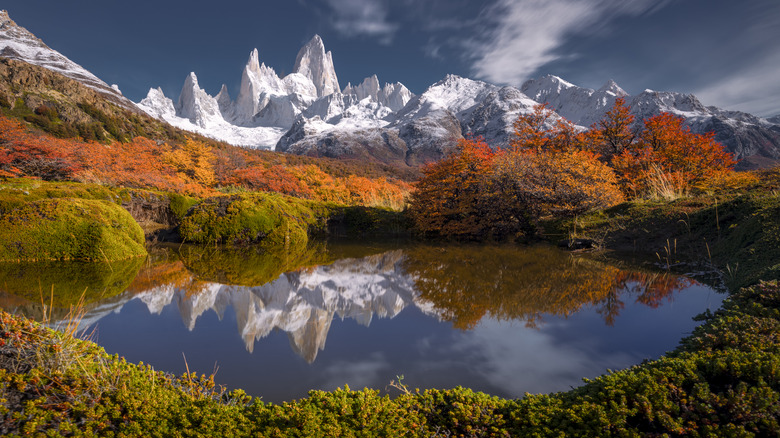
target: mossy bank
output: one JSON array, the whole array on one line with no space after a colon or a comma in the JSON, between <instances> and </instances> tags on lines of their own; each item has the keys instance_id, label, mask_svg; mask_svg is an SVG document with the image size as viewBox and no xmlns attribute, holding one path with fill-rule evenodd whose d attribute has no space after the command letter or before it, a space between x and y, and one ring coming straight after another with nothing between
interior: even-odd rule
<instances>
[{"instance_id":1,"label":"mossy bank","mask_svg":"<svg viewBox=\"0 0 780 438\"><path fill-rule=\"evenodd\" d=\"M308 200L267 192L246 192L199 198L159 191L108 187L102 185L65 182L48 182L32 179L18 178L0 182L0 223L6 227L0 234L0 261L80 260L87 261L114 261L145 255L144 241L157 240L212 245L246 246L260 244L267 247L277 246L288 249L307 246L310 237L344 236L409 236L411 225L402 212L376 207L346 206L333 203Z\"/></svg>"},{"instance_id":2,"label":"mossy bank","mask_svg":"<svg viewBox=\"0 0 780 438\"><path fill-rule=\"evenodd\" d=\"M593 211L575 218L548 221L541 224L546 237L551 240L579 238L592 240L601 248L624 254L628 253L649 256L660 266L697 272L708 271L719 274L723 282L731 291L763 281L780 279L780 167L746 176L747 183L735 187L706 191L672 200L637 200L623 203L605 210Z\"/></svg>"},{"instance_id":3,"label":"mossy bank","mask_svg":"<svg viewBox=\"0 0 780 438\"><path fill-rule=\"evenodd\" d=\"M114 261L146 255L143 231L128 212L117 205L104 201L68 198L32 201L4 212L0 218L0 261L84 260L89 261Z\"/></svg>"}]
</instances>

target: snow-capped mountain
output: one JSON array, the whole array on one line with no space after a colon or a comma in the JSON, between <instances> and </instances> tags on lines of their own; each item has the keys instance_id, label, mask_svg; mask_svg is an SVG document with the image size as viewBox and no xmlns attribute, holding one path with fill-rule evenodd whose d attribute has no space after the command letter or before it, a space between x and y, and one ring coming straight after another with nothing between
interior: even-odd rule
<instances>
[{"instance_id":1,"label":"snow-capped mountain","mask_svg":"<svg viewBox=\"0 0 780 438\"><path fill-rule=\"evenodd\" d=\"M282 136L294 126L301 115L313 125L317 131L348 129L373 129L387 125L383 119L406 104L413 94L401 83L387 84L381 89L376 75L367 79L357 87L348 86L341 92L331 53L326 51L322 39L316 34L298 53L293 73L280 78L274 69L261 63L258 49L253 50L243 71L238 95L232 100L225 85L214 98L198 87L196 73L191 73L186 79L180 96L176 104L159 89L151 89L138 106L149 114L180 128L196 132L237 145L274 149Z\"/></svg>"},{"instance_id":2,"label":"snow-capped mountain","mask_svg":"<svg viewBox=\"0 0 780 438\"><path fill-rule=\"evenodd\" d=\"M291 153L335 157L369 158L381 161L415 165L440 158L457 140L467 135L482 136L491 144L500 147L508 143L514 120L521 114L531 112L535 103L514 87L502 87L449 74L445 79L431 86L421 95L412 97L404 107L379 119L378 114L365 110L341 118L335 123L326 123L321 115L312 116L308 111L301 114L293 126L279 141L277 150ZM360 97L364 90L377 90L376 81L370 78L357 87L349 87L345 90ZM361 107L359 103L349 109Z\"/></svg>"},{"instance_id":3,"label":"snow-capped mountain","mask_svg":"<svg viewBox=\"0 0 780 438\"><path fill-rule=\"evenodd\" d=\"M11 19L6 10L0 10L0 56L25 62L43 67L61 74L84 84L95 90L112 102L126 108L135 109L135 105L128 99L124 97L116 85L110 86L90 72L57 51L52 49L25 28L18 25Z\"/></svg>"},{"instance_id":4,"label":"snow-capped mountain","mask_svg":"<svg viewBox=\"0 0 780 438\"><path fill-rule=\"evenodd\" d=\"M348 83L343 92L344 95L351 95L356 96L359 101L367 98L380 104L388 108L393 111L397 111L404 107L408 101L412 99L412 94L402 83L387 84L381 89L377 74L365 79L361 84L354 87Z\"/></svg>"},{"instance_id":5,"label":"snow-capped mountain","mask_svg":"<svg viewBox=\"0 0 780 438\"><path fill-rule=\"evenodd\" d=\"M535 101L541 103L548 103L551 109L574 124L588 127L599 121L602 117L613 105L617 97L625 97L629 95L613 81L609 80L600 89L595 90L579 87L556 76L549 75L535 80L529 80L522 85L521 91Z\"/></svg>"},{"instance_id":6,"label":"snow-capped mountain","mask_svg":"<svg viewBox=\"0 0 780 438\"><path fill-rule=\"evenodd\" d=\"M315 35L299 52L297 56L293 72L302 76L310 79L316 88L317 94L317 98L340 92L340 88L333 63L331 52L326 52L323 42L319 35Z\"/></svg>"}]
</instances>

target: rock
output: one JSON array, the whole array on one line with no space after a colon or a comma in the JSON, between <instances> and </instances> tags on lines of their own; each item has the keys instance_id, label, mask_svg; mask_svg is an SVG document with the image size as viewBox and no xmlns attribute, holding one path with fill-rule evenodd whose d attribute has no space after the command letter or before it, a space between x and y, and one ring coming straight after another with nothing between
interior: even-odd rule
<instances>
[{"instance_id":1,"label":"rock","mask_svg":"<svg viewBox=\"0 0 780 438\"><path fill-rule=\"evenodd\" d=\"M558 243L558 247L572 251L590 249L599 249L600 245L594 240L590 239L575 238L573 239L569 239L563 240Z\"/></svg>"}]
</instances>

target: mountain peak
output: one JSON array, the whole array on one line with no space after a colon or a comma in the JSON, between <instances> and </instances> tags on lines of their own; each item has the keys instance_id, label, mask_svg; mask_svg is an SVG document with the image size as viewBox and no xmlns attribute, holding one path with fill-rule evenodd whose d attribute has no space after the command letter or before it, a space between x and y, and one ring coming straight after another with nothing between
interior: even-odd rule
<instances>
[{"instance_id":1,"label":"mountain peak","mask_svg":"<svg viewBox=\"0 0 780 438\"><path fill-rule=\"evenodd\" d=\"M188 76L186 78L183 87L186 88L194 88L199 87L198 80L197 76L196 76L195 72L190 72Z\"/></svg>"},{"instance_id":2,"label":"mountain peak","mask_svg":"<svg viewBox=\"0 0 780 438\"><path fill-rule=\"evenodd\" d=\"M547 84L550 86L556 87L559 89L573 88L577 86L565 80L558 76L549 74L538 80L543 84Z\"/></svg>"},{"instance_id":3,"label":"mountain peak","mask_svg":"<svg viewBox=\"0 0 780 438\"><path fill-rule=\"evenodd\" d=\"M250 53L250 55L247 64L247 68L249 68L253 70L259 70L260 65L259 60L259 53L257 48L254 48Z\"/></svg>"},{"instance_id":4,"label":"mountain peak","mask_svg":"<svg viewBox=\"0 0 780 438\"><path fill-rule=\"evenodd\" d=\"M321 37L317 34L315 34L311 39L304 47L308 46L317 47L321 48L324 52L324 43Z\"/></svg>"},{"instance_id":5,"label":"mountain peak","mask_svg":"<svg viewBox=\"0 0 780 438\"><path fill-rule=\"evenodd\" d=\"M319 35L315 35L307 44L302 47L297 56L293 72L298 73L312 80L317 90L318 97L340 92L340 88L333 63L331 52L326 52L323 42Z\"/></svg>"},{"instance_id":6,"label":"mountain peak","mask_svg":"<svg viewBox=\"0 0 780 438\"><path fill-rule=\"evenodd\" d=\"M611 93L618 97L623 97L629 94L623 90L614 80L610 79L597 91L602 92Z\"/></svg>"}]
</instances>

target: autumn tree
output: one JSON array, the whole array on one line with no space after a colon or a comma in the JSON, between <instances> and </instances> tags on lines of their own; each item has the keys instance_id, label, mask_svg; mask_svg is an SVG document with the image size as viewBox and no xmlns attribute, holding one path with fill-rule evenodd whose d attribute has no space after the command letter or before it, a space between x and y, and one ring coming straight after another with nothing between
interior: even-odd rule
<instances>
[{"instance_id":1,"label":"autumn tree","mask_svg":"<svg viewBox=\"0 0 780 438\"><path fill-rule=\"evenodd\" d=\"M495 154L485 142L480 139L461 139L451 153L440 161L427 165L423 170L423 175L416 185L416 189L410 201L410 211L418 229L422 232L465 237L484 236L490 229L485 193L487 176L491 169Z\"/></svg>"},{"instance_id":2,"label":"autumn tree","mask_svg":"<svg viewBox=\"0 0 780 438\"><path fill-rule=\"evenodd\" d=\"M520 228L528 229L536 219L547 215L562 216L570 216L595 208L602 208L617 204L623 200L615 175L611 168L598 160L597 156L591 152L573 149L569 151L534 153L513 152L497 158L492 180L492 187L499 201L496 206L508 212L503 217L511 216Z\"/></svg>"},{"instance_id":3,"label":"autumn tree","mask_svg":"<svg viewBox=\"0 0 780 438\"><path fill-rule=\"evenodd\" d=\"M662 113L644 121L644 128L634 142L613 159L613 165L623 181L627 190L637 195L648 194L657 194L661 190L679 194L683 193L694 184L711 179L718 178L732 171L736 162L720 143L714 140L714 133L700 134L692 133L689 127L684 125L684 119L669 113Z\"/></svg>"},{"instance_id":4,"label":"autumn tree","mask_svg":"<svg viewBox=\"0 0 780 438\"><path fill-rule=\"evenodd\" d=\"M544 104L534 105L533 112L521 115L513 124L513 137L510 141L511 150L515 150L527 149L535 152L539 152L548 148L550 141L550 125L554 117L554 112Z\"/></svg>"},{"instance_id":5,"label":"autumn tree","mask_svg":"<svg viewBox=\"0 0 780 438\"><path fill-rule=\"evenodd\" d=\"M613 106L605 115L603 119L591 126L591 128L585 136L585 141L589 148L602 156L605 161L611 162L614 156L619 155L624 151L630 148L636 137L633 131L634 117L630 112L630 107L626 106L624 97L618 97Z\"/></svg>"},{"instance_id":6,"label":"autumn tree","mask_svg":"<svg viewBox=\"0 0 780 438\"><path fill-rule=\"evenodd\" d=\"M29 132L17 121L2 116L0 120L0 176L12 177L17 176L29 176L38 177L45 180L65 180L70 179L74 172L80 170L70 153L67 141L54 138L50 136L34 134Z\"/></svg>"},{"instance_id":7,"label":"autumn tree","mask_svg":"<svg viewBox=\"0 0 780 438\"><path fill-rule=\"evenodd\" d=\"M544 151L553 152L569 151L583 148L585 139L582 133L570 122L564 118L558 116L544 104L535 105L531 113L520 115L513 125L513 135L510 141L510 150L515 151L522 150L540 153Z\"/></svg>"},{"instance_id":8,"label":"autumn tree","mask_svg":"<svg viewBox=\"0 0 780 438\"><path fill-rule=\"evenodd\" d=\"M208 145L187 137L183 144L178 145L163 155L163 160L167 163L176 168L179 176L194 183L209 187L213 186L216 181L213 164L216 160L216 158Z\"/></svg>"}]
</instances>

